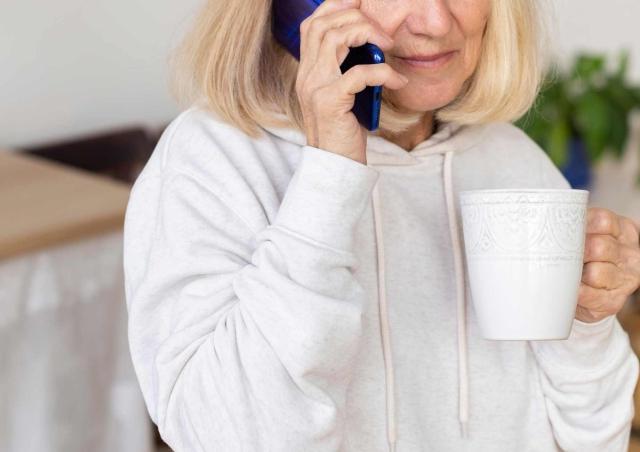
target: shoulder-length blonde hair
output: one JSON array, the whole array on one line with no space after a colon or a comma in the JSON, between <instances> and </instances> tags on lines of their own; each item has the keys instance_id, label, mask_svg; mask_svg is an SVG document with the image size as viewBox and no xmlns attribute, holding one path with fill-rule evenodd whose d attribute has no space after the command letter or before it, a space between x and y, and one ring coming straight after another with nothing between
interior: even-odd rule
<instances>
[{"instance_id":1,"label":"shoulder-length blonde hair","mask_svg":"<svg viewBox=\"0 0 640 452\"><path fill-rule=\"evenodd\" d=\"M303 118L295 89L298 61L277 43L271 34L271 14L272 0L207 0L191 28L172 55L172 91L183 105L197 103L214 112L225 121L239 128L252 137L260 137L260 126L291 127L304 130ZM540 0L492 0L491 10L484 33L481 55L474 73L465 83L456 99L435 113L438 121L478 124L495 121L512 121L523 115L532 105L540 87L548 61L544 52L547 47L547 35L542 16ZM402 132L422 118L425 112L401 113L388 98L388 90L383 90L379 130L394 134Z\"/></svg>"}]
</instances>

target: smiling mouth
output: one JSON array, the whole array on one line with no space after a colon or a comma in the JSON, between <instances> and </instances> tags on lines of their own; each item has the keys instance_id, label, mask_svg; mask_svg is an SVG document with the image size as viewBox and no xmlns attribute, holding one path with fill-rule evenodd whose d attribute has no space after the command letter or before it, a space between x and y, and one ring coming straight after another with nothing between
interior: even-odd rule
<instances>
[{"instance_id":1,"label":"smiling mouth","mask_svg":"<svg viewBox=\"0 0 640 452\"><path fill-rule=\"evenodd\" d=\"M398 57L399 60L403 62L406 66L416 68L425 68L434 69L439 68L447 64L453 57L457 51L451 51L449 52L443 53L424 57L420 57L420 59L415 59Z\"/></svg>"}]
</instances>

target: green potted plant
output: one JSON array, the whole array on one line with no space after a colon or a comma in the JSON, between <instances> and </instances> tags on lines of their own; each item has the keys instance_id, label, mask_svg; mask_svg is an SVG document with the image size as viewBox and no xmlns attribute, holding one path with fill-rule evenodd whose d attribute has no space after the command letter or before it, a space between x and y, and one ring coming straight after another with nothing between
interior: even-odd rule
<instances>
[{"instance_id":1,"label":"green potted plant","mask_svg":"<svg viewBox=\"0 0 640 452\"><path fill-rule=\"evenodd\" d=\"M640 85L633 85L627 81L628 51L620 54L616 69L611 70L606 67L605 55L584 53L578 54L569 70L563 71L555 64L548 73L534 106L515 123L543 148L574 188L589 188L591 181L590 166L596 162L606 153L612 153L618 160L622 157L629 135L629 113L640 106ZM640 187L640 174L635 182Z\"/></svg>"}]
</instances>

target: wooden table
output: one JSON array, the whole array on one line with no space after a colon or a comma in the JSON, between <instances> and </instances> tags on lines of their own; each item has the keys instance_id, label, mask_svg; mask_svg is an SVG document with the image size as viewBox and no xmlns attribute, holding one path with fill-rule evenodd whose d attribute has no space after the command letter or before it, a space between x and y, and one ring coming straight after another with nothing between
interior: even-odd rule
<instances>
[{"instance_id":1,"label":"wooden table","mask_svg":"<svg viewBox=\"0 0 640 452\"><path fill-rule=\"evenodd\" d=\"M0 151L0 260L13 256L121 228L123 223L130 187L124 183L67 166L17 152Z\"/></svg>"}]
</instances>

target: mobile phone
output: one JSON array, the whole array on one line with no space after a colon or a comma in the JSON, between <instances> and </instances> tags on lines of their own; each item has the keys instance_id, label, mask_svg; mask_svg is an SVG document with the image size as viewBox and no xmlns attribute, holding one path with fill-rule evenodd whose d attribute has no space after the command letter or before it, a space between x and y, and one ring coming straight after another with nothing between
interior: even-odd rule
<instances>
[{"instance_id":1,"label":"mobile phone","mask_svg":"<svg viewBox=\"0 0 640 452\"><path fill-rule=\"evenodd\" d=\"M300 25L304 19L311 15L324 0L273 0L272 17L272 32L276 41L280 44L299 61L300 57ZM364 90L356 94L352 111L361 125L371 131L376 130L379 126L379 121L382 91L382 86L367 86ZM383 51L377 46L369 42L364 45L352 48L340 67L341 72L344 73L356 64L376 64L385 62Z\"/></svg>"}]
</instances>

